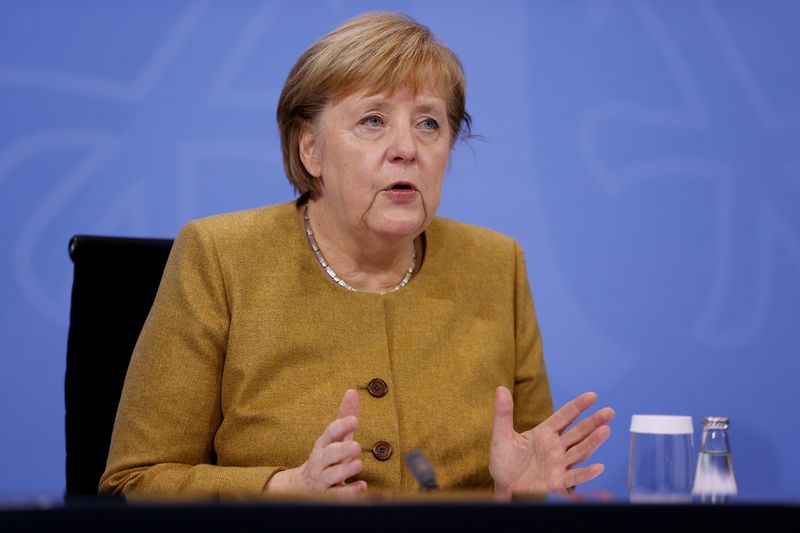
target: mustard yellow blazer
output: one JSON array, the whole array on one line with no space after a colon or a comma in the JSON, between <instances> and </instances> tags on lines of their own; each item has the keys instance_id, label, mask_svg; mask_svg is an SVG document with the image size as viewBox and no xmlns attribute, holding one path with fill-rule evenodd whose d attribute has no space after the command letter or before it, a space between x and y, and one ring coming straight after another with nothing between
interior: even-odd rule
<instances>
[{"instance_id":1,"label":"mustard yellow blazer","mask_svg":"<svg viewBox=\"0 0 800 533\"><path fill-rule=\"evenodd\" d=\"M360 427L355 436L364 449L362 478L375 490L416 491L416 485L402 458L410 448L421 447L435 468L440 486L447 489L490 487L488 465L495 387L505 385L514 393L516 430L530 429L553 412L543 353L522 251L514 240L492 231L436 217L426 232L424 263L406 288L385 295L351 292L331 282L313 256L297 216L295 202L211 217L188 223L176 238L157 296L134 351L118 410L107 466L100 484L101 493L153 493L258 494L275 471L302 465L323 429L334 419L344 390L356 387L361 399Z\"/></svg>"}]
</instances>

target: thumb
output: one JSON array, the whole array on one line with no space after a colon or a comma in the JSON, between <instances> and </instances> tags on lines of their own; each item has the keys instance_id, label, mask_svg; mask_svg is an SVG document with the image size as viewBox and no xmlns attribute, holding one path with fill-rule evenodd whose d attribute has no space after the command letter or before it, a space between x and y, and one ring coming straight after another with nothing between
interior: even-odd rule
<instances>
[{"instance_id":1,"label":"thumb","mask_svg":"<svg viewBox=\"0 0 800 533\"><path fill-rule=\"evenodd\" d=\"M496 389L495 399L494 420L492 442L494 443L500 440L506 439L514 433L513 418L513 398L508 388L501 386Z\"/></svg>"},{"instance_id":2,"label":"thumb","mask_svg":"<svg viewBox=\"0 0 800 533\"><path fill-rule=\"evenodd\" d=\"M359 416L360 408L360 399L357 391L353 389L348 389L343 396L339 408L337 418L343 418L347 416Z\"/></svg>"}]
</instances>

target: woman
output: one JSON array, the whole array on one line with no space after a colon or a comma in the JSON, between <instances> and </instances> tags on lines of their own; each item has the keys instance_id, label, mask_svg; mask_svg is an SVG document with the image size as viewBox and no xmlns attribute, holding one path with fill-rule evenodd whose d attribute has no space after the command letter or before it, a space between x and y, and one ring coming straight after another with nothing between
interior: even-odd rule
<instances>
[{"instance_id":1,"label":"woman","mask_svg":"<svg viewBox=\"0 0 800 533\"><path fill-rule=\"evenodd\" d=\"M605 408L564 431L596 399L592 393L583 394L552 415L552 405L522 251L514 241L491 231L435 217L450 151L457 138L470 135L463 71L457 57L415 21L393 14L369 14L355 18L319 40L299 58L284 86L277 110L286 174L301 195L296 202L207 218L187 224L177 237L155 302L133 354L120 405L101 492L291 493L328 491L346 497L367 489L416 490L415 483L401 459L410 448L423 448L444 488L492 487L501 498L515 491L542 492L567 489L599 475L602 465L571 468L589 457L608 436L613 411Z\"/></svg>"}]
</instances>

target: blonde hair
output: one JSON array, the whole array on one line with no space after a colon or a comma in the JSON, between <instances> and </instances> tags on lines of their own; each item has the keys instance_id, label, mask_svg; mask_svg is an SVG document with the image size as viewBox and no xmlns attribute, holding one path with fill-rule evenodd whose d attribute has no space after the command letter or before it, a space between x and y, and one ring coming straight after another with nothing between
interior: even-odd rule
<instances>
[{"instance_id":1,"label":"blonde hair","mask_svg":"<svg viewBox=\"0 0 800 533\"><path fill-rule=\"evenodd\" d=\"M284 167L287 177L297 192L318 191L319 181L307 171L300 158L299 149L300 138L305 127L314 123L329 102L358 90L367 90L370 95L381 93L391 94L402 88L408 88L413 92L422 87L436 91L445 98L449 128L453 143L459 138L468 138L471 134L471 118L466 109L466 82L461 62L453 52L435 38L429 29L406 16L392 13L374 12L361 15L349 20L317 41L300 56L288 76L280 96L276 114L280 133Z\"/></svg>"}]
</instances>

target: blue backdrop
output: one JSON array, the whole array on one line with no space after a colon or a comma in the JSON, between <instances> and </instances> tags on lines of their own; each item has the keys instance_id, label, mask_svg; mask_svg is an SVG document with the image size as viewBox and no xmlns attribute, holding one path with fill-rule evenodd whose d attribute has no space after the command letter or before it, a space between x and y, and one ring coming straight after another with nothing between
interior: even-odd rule
<instances>
[{"instance_id":1,"label":"blue backdrop","mask_svg":"<svg viewBox=\"0 0 800 533\"><path fill-rule=\"evenodd\" d=\"M38 1L5 1L0 6L0 395L0 496L60 495L64 485L63 381L72 269L66 243L74 233L172 237L188 218L289 200L293 194L282 172L274 116L277 96L292 62L316 38L356 13L378 9L404 11L429 26L462 57L469 79L469 105L476 131L487 139L457 146L446 182L440 214L500 230L519 239L526 252L555 400L558 404L587 389L618 410L613 436L598 455L608 471L589 486L624 496L631 413L692 414L697 430L703 415L730 415L734 464L744 497L800 498L796 384L799 375L797 302L800 298L800 31L800 3L787 1L661 1L419 2Z\"/></svg>"}]
</instances>

